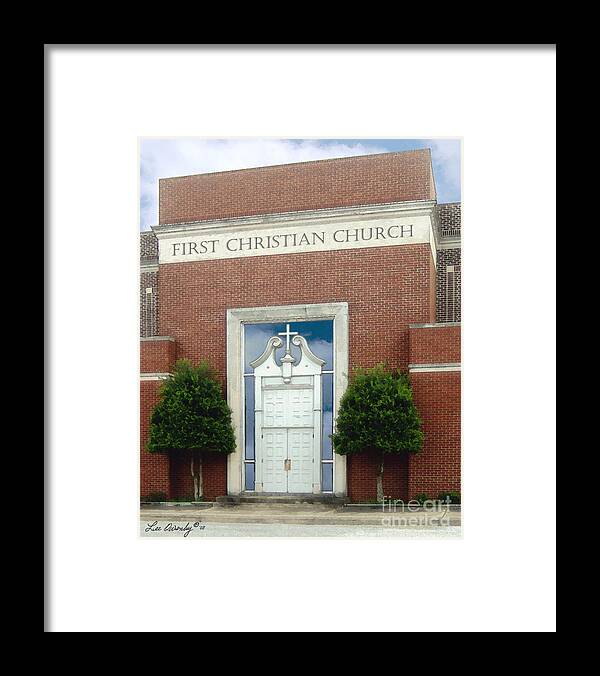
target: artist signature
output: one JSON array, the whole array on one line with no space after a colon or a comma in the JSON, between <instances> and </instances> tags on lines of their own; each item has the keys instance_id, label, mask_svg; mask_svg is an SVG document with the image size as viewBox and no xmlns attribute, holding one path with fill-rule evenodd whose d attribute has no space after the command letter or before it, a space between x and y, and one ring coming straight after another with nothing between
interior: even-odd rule
<instances>
[{"instance_id":1,"label":"artist signature","mask_svg":"<svg viewBox=\"0 0 600 676\"><path fill-rule=\"evenodd\" d=\"M194 530L204 530L206 526L197 521L192 524L188 521L185 525L169 522L163 527L157 520L151 523L147 523L144 532L181 532L185 538Z\"/></svg>"}]
</instances>

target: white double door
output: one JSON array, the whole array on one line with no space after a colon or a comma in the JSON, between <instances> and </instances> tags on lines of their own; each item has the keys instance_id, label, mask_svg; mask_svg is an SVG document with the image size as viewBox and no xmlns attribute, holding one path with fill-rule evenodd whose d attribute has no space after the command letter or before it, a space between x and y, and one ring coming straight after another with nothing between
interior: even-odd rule
<instances>
[{"instance_id":1,"label":"white double door","mask_svg":"<svg viewBox=\"0 0 600 676\"><path fill-rule=\"evenodd\" d=\"M262 488L265 493L312 493L315 473L315 416L312 386L302 388L292 387L265 389L263 393L263 422L261 434Z\"/></svg>"}]
</instances>

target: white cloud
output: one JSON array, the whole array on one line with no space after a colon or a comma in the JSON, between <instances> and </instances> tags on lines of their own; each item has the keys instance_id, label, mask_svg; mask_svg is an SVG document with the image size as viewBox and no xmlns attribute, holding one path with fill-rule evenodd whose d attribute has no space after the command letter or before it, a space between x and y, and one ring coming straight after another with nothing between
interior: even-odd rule
<instances>
[{"instance_id":1,"label":"white cloud","mask_svg":"<svg viewBox=\"0 0 600 676\"><path fill-rule=\"evenodd\" d=\"M269 328L258 325L253 326L251 331L245 331L245 349L248 361L252 361L260 356L266 348L267 342L274 334Z\"/></svg>"},{"instance_id":2,"label":"white cloud","mask_svg":"<svg viewBox=\"0 0 600 676\"><path fill-rule=\"evenodd\" d=\"M433 139L426 142L431 149L432 153L432 160L436 184L438 202L456 201L460 200L461 190L461 144L460 140L454 139Z\"/></svg>"},{"instance_id":3,"label":"white cloud","mask_svg":"<svg viewBox=\"0 0 600 676\"><path fill-rule=\"evenodd\" d=\"M144 231L158 222L158 178L231 170L253 167L386 152L386 148L374 141L371 145L359 142L337 143L324 143L318 140L240 139L215 140L210 139L179 138L175 139L142 139L141 146L141 226Z\"/></svg>"}]
</instances>

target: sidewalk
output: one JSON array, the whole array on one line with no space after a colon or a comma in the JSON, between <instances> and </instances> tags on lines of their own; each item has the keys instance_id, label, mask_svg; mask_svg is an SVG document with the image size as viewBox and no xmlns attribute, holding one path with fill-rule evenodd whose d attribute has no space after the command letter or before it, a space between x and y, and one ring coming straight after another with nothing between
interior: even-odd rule
<instances>
[{"instance_id":1,"label":"sidewalk","mask_svg":"<svg viewBox=\"0 0 600 676\"><path fill-rule=\"evenodd\" d=\"M365 510L346 509L337 506L308 504L245 504L233 506L222 506L214 504L200 507L192 505L163 506L143 505L140 511L140 519L146 521L153 519L159 521L196 521L201 523L228 524L270 524L352 526L380 526L398 528L438 529L446 526L461 527L461 515L460 508L437 511L419 509L411 510L383 511L381 507L365 506Z\"/></svg>"}]
</instances>

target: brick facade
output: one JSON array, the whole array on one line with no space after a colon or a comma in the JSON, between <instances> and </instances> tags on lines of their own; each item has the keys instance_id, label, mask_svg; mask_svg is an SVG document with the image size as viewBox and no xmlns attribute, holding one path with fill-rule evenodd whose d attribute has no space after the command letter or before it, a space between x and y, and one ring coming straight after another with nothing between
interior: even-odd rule
<instances>
[{"instance_id":1,"label":"brick facade","mask_svg":"<svg viewBox=\"0 0 600 676\"><path fill-rule=\"evenodd\" d=\"M142 263L158 263L158 242L156 236L153 232L142 232L140 235L140 259Z\"/></svg>"},{"instance_id":2,"label":"brick facade","mask_svg":"<svg viewBox=\"0 0 600 676\"><path fill-rule=\"evenodd\" d=\"M437 280L436 303L436 316L438 322L449 322L461 320L461 248L453 248L438 251L437 256ZM454 269L452 271L453 279L449 270L450 266Z\"/></svg>"},{"instance_id":3,"label":"brick facade","mask_svg":"<svg viewBox=\"0 0 600 676\"><path fill-rule=\"evenodd\" d=\"M349 307L349 367L370 367L381 361L406 370L413 364L460 362L460 327L410 328L414 324L433 324L446 312L440 300L440 261L445 261L449 251L438 250L437 273L429 244L410 245L222 259L159 265L157 271L142 271L141 288L152 287L154 304L141 310L141 337L162 336L173 340L142 340L142 373L166 373L178 358L209 361L226 389L226 311L232 308L347 302ZM330 200L323 191L337 185L329 180L316 187L317 178L332 177L356 182L360 166L374 180L353 198L355 204L367 200L394 201L392 197L430 199L433 193L429 153L392 153L391 156L408 155L399 161L382 155L370 164L363 158L347 158L361 162L329 161L294 165L161 181L161 222L174 222L237 214L284 205L286 210L332 206L333 197L341 204L352 200L341 188ZM416 401L423 421L426 438L424 451L416 458L386 458L383 489L388 497L406 499L422 492L432 493L460 487L460 372L411 372ZM141 381L142 496L160 490L173 499L192 495L189 457L184 453L170 458L145 451L149 415L158 395L159 381ZM375 500L377 460L369 456L348 458L347 480L350 501ZM227 493L226 458L206 455L203 467L204 493L207 500ZM445 210L438 205L438 222L451 232L460 226L460 206ZM142 264L153 265L158 254L154 233L142 233ZM314 177L298 193L298 181L311 176L305 165L314 165ZM245 174L235 179L249 190L242 199L231 174ZM381 184L381 177L387 175L390 185Z\"/></svg>"},{"instance_id":4,"label":"brick facade","mask_svg":"<svg viewBox=\"0 0 600 676\"><path fill-rule=\"evenodd\" d=\"M141 270L140 296L140 333L141 337L148 337L158 335L158 271L154 271L150 272Z\"/></svg>"},{"instance_id":5,"label":"brick facade","mask_svg":"<svg viewBox=\"0 0 600 676\"><path fill-rule=\"evenodd\" d=\"M148 381L142 380L140 384L140 413L141 417L140 432L140 494L143 499L154 493L162 493L169 498L171 492L169 460L168 456L163 454L150 454L145 448L148 438L149 424L152 411L159 399L160 380Z\"/></svg>"},{"instance_id":6,"label":"brick facade","mask_svg":"<svg viewBox=\"0 0 600 676\"><path fill-rule=\"evenodd\" d=\"M347 466L348 478L348 491L349 499L353 502L374 502L376 497L376 484L381 462L380 454L367 453L349 457ZM407 456L397 455L387 455L384 461L383 490L386 500L409 500L409 465L411 461Z\"/></svg>"},{"instance_id":7,"label":"brick facade","mask_svg":"<svg viewBox=\"0 0 600 676\"><path fill-rule=\"evenodd\" d=\"M408 492L411 499L424 492L429 498L436 498L440 492L451 490L460 492L461 462L460 450L461 444L461 376L460 371L423 371L416 369L419 365L442 364L458 364L461 360L461 336L460 325L438 325L409 328L409 337L411 369L410 376L414 399L422 420L425 439L422 451L410 459L409 483Z\"/></svg>"},{"instance_id":8,"label":"brick facade","mask_svg":"<svg viewBox=\"0 0 600 676\"><path fill-rule=\"evenodd\" d=\"M169 373L177 357L177 347L173 339L165 336L151 338L143 338L141 342L140 361L141 374Z\"/></svg>"},{"instance_id":9,"label":"brick facade","mask_svg":"<svg viewBox=\"0 0 600 676\"><path fill-rule=\"evenodd\" d=\"M461 207L460 203L439 204L436 209L438 222L438 237L442 248L437 250L436 317L438 322L452 322L461 320L461 249L460 245L461 229Z\"/></svg>"},{"instance_id":10,"label":"brick facade","mask_svg":"<svg viewBox=\"0 0 600 676\"><path fill-rule=\"evenodd\" d=\"M142 232L140 238L140 336L146 337L158 335L158 242L154 232Z\"/></svg>"},{"instance_id":11,"label":"brick facade","mask_svg":"<svg viewBox=\"0 0 600 676\"><path fill-rule=\"evenodd\" d=\"M227 465L227 460L225 456L207 453L203 455L202 464L203 494L206 500L213 500L227 493L227 483L226 479ZM171 455L169 468L170 472L169 499L185 500L193 497L194 490L191 472L191 452L183 452Z\"/></svg>"},{"instance_id":12,"label":"brick facade","mask_svg":"<svg viewBox=\"0 0 600 676\"><path fill-rule=\"evenodd\" d=\"M461 203L444 203L438 205L436 210L438 219L439 233L441 237L460 237L461 233Z\"/></svg>"},{"instance_id":13,"label":"brick facade","mask_svg":"<svg viewBox=\"0 0 600 676\"><path fill-rule=\"evenodd\" d=\"M411 365L446 364L461 363L461 341L460 324L454 324L437 324L432 326L418 327L412 326L409 331L409 360Z\"/></svg>"},{"instance_id":14,"label":"brick facade","mask_svg":"<svg viewBox=\"0 0 600 676\"><path fill-rule=\"evenodd\" d=\"M397 153L387 153L249 169L161 179L159 183L159 224L180 223L245 216L302 211L317 209L421 200L435 200L435 188L432 171L430 151L426 149Z\"/></svg>"}]
</instances>

